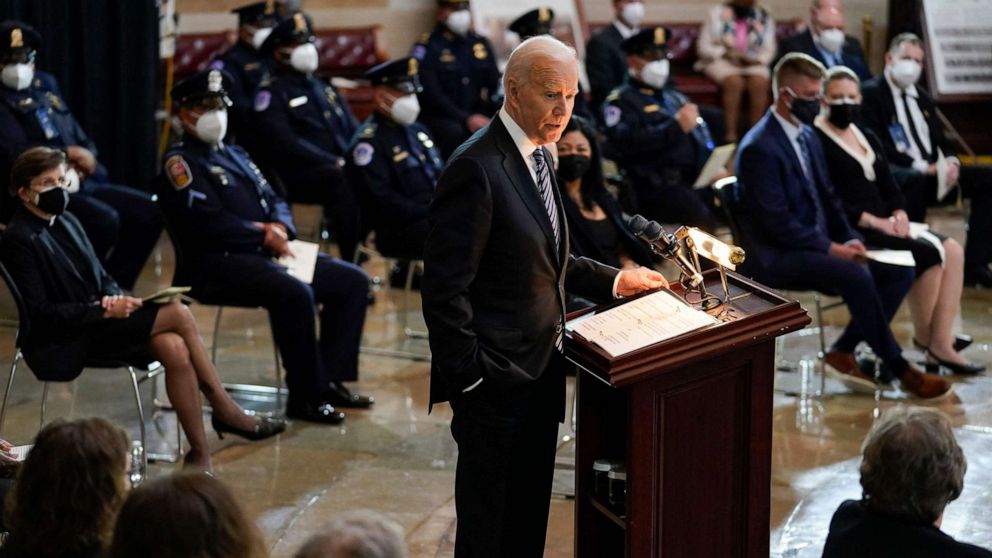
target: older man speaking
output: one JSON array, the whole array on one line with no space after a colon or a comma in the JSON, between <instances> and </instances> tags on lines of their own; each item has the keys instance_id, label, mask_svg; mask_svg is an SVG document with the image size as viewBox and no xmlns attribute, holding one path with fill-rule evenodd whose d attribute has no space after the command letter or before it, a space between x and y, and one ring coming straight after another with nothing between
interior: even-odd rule
<instances>
[{"instance_id":1,"label":"older man speaking","mask_svg":"<svg viewBox=\"0 0 992 558\"><path fill-rule=\"evenodd\" d=\"M526 40L511 53L504 75L505 104L493 121L456 150L440 178L430 210L422 293L432 352L431 404L449 400L454 412L451 429L459 450L455 487L457 519L456 557L540 557L544 551L558 423L564 417L564 371L568 363L562 357L565 289L588 298L604 300L668 285L658 272L642 268L623 272L593 261L569 256L567 227L550 155L543 145L556 142L570 118L578 87L575 51L554 38L541 36Z\"/></svg>"}]
</instances>

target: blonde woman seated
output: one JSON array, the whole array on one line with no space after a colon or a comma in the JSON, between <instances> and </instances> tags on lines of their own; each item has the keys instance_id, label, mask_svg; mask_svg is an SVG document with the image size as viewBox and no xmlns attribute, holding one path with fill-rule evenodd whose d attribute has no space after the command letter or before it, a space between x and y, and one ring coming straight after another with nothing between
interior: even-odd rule
<instances>
[{"instance_id":1,"label":"blonde woman seated","mask_svg":"<svg viewBox=\"0 0 992 558\"><path fill-rule=\"evenodd\" d=\"M953 323L959 312L963 281L963 249L957 241L931 232L929 236L934 243L911 236L903 197L889 170L879 139L871 131L859 129L854 123L861 103L858 76L847 67L837 66L830 70L824 83L823 109L814 124L822 141L832 181L850 222L857 226L869 246L911 251L916 262L916 278L907 297L914 324L914 342L927 351L929 367L943 366L958 374L975 374L984 370L984 366L971 363L957 352L968 342L966 336L957 341L952 331Z\"/></svg>"}]
</instances>

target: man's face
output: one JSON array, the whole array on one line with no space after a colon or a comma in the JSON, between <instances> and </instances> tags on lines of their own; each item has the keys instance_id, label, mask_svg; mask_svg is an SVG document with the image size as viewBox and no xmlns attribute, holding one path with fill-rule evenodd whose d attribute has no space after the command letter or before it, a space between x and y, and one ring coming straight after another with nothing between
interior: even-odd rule
<instances>
[{"instance_id":1,"label":"man's face","mask_svg":"<svg viewBox=\"0 0 992 558\"><path fill-rule=\"evenodd\" d=\"M792 102L797 99L808 100L816 100L820 98L821 94L822 80L799 75L779 84L779 102L783 102L786 109L791 106Z\"/></svg>"},{"instance_id":2,"label":"man's face","mask_svg":"<svg viewBox=\"0 0 992 558\"><path fill-rule=\"evenodd\" d=\"M903 43L895 54L890 52L885 54L885 60L887 65L893 64L899 60L906 59L914 60L922 66L924 62L925 55L924 51L920 46L910 43Z\"/></svg>"},{"instance_id":3,"label":"man's face","mask_svg":"<svg viewBox=\"0 0 992 558\"><path fill-rule=\"evenodd\" d=\"M623 10L626 5L631 4L642 3L642 0L615 0L613 4L614 5L615 15L618 19L621 15Z\"/></svg>"},{"instance_id":4,"label":"man's face","mask_svg":"<svg viewBox=\"0 0 992 558\"><path fill-rule=\"evenodd\" d=\"M811 22L813 28L817 35L822 34L824 30L833 29L837 29L843 31L845 28L845 20L843 11L834 7L822 7L815 11Z\"/></svg>"},{"instance_id":5,"label":"man's face","mask_svg":"<svg viewBox=\"0 0 992 558\"><path fill-rule=\"evenodd\" d=\"M538 57L531 69L529 78L524 84L519 84L512 78L508 82L507 101L515 113L515 119L531 141L538 145L557 142L565 126L570 119L578 89L578 78L577 67L574 62L563 63L559 60Z\"/></svg>"}]
</instances>

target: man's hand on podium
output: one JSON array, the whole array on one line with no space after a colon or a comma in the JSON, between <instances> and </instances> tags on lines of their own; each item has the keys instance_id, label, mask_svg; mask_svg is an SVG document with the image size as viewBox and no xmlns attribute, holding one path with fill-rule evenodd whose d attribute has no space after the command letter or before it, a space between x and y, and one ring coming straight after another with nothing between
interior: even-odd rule
<instances>
[{"instance_id":1,"label":"man's hand on podium","mask_svg":"<svg viewBox=\"0 0 992 558\"><path fill-rule=\"evenodd\" d=\"M669 286L669 284L661 274L655 270L644 267L640 267L635 269L625 270L619 273L616 291L617 296L627 297L645 291Z\"/></svg>"}]
</instances>

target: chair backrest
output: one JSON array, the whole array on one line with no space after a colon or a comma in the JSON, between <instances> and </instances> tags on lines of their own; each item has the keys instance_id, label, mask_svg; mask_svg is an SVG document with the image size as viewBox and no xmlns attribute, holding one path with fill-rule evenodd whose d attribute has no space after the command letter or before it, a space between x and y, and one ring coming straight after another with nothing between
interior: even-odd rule
<instances>
[{"instance_id":1,"label":"chair backrest","mask_svg":"<svg viewBox=\"0 0 992 558\"><path fill-rule=\"evenodd\" d=\"M30 331L30 324L26 305L12 277L4 264L0 261L0 273L16 306L18 314L18 326L15 341L15 345L17 349L21 349L25 344Z\"/></svg>"},{"instance_id":2,"label":"chair backrest","mask_svg":"<svg viewBox=\"0 0 992 558\"><path fill-rule=\"evenodd\" d=\"M742 210L740 206L741 196L741 186L735 177L729 177L714 183L713 190L718 204L722 210L731 230L734 241L736 245L746 248L746 241L740 225L740 217Z\"/></svg>"}]
</instances>

